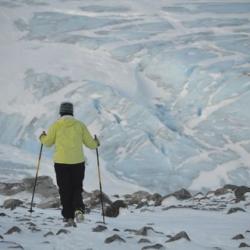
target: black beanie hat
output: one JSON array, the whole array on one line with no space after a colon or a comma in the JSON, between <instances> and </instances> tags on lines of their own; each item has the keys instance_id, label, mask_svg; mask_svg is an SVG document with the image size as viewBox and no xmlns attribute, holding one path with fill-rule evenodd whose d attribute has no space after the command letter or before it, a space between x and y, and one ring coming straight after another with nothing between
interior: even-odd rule
<instances>
[{"instance_id":1,"label":"black beanie hat","mask_svg":"<svg viewBox=\"0 0 250 250\"><path fill-rule=\"evenodd\" d=\"M66 115L73 115L73 104L69 102L63 102L62 104L61 102L59 113L61 116Z\"/></svg>"}]
</instances>

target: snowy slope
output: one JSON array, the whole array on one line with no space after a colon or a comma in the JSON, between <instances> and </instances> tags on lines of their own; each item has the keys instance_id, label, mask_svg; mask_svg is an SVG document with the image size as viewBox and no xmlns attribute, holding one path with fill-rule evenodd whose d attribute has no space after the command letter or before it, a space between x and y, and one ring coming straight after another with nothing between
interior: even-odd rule
<instances>
[{"instance_id":1,"label":"snowy slope","mask_svg":"<svg viewBox=\"0 0 250 250\"><path fill-rule=\"evenodd\" d=\"M54 0L50 1L18 0L12 1L0 0L0 126L1 132L0 136L1 152L8 150L8 146L14 146L33 155L35 160L39 148L38 135L56 119L60 102L67 100L72 101L76 106L76 117L86 122L92 133L100 135L102 145L100 154L107 171L118 178L154 191L164 193L184 187L194 190L217 187L227 183L242 185L249 185L250 169L249 164L250 158L249 95L250 77L249 65L250 1L180 1L158 1L141 0L136 2L131 0L77 1ZM11 153L6 161L1 157L0 167L9 175L15 171L11 166L6 169L6 162L16 162ZM20 161L15 168L26 169ZM49 158L52 152L48 151L44 154ZM29 173L18 170L20 175ZM94 155L89 152L89 157L94 159Z\"/></svg>"}]
</instances>

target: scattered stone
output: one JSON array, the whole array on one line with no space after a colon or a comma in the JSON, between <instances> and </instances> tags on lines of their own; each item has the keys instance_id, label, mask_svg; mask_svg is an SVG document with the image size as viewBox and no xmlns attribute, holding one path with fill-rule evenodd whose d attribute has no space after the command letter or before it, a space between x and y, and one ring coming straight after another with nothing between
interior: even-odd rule
<instances>
[{"instance_id":1,"label":"scattered stone","mask_svg":"<svg viewBox=\"0 0 250 250\"><path fill-rule=\"evenodd\" d=\"M110 205L111 206L106 207L104 212L105 216L110 217L117 217L119 214L119 209L122 208L127 208L127 204L122 200L118 200L116 201Z\"/></svg>"},{"instance_id":2,"label":"scattered stone","mask_svg":"<svg viewBox=\"0 0 250 250\"><path fill-rule=\"evenodd\" d=\"M21 245L16 243L17 242L5 241L0 241L0 249L19 249L24 250L24 249Z\"/></svg>"},{"instance_id":3,"label":"scattered stone","mask_svg":"<svg viewBox=\"0 0 250 250\"><path fill-rule=\"evenodd\" d=\"M116 234L113 235L113 236L106 238L105 243L108 244L109 244L115 241L121 242L125 243L126 241L118 235Z\"/></svg>"},{"instance_id":4,"label":"scattered stone","mask_svg":"<svg viewBox=\"0 0 250 250\"><path fill-rule=\"evenodd\" d=\"M42 230L40 229L35 227L31 227L28 229L32 232L40 232Z\"/></svg>"},{"instance_id":5,"label":"scattered stone","mask_svg":"<svg viewBox=\"0 0 250 250\"><path fill-rule=\"evenodd\" d=\"M232 238L234 240L238 240L246 238L241 234L239 234L237 235Z\"/></svg>"},{"instance_id":6,"label":"scattered stone","mask_svg":"<svg viewBox=\"0 0 250 250\"><path fill-rule=\"evenodd\" d=\"M154 206L160 206L161 204L162 196L158 193L154 193L151 198L155 203Z\"/></svg>"},{"instance_id":7,"label":"scattered stone","mask_svg":"<svg viewBox=\"0 0 250 250\"><path fill-rule=\"evenodd\" d=\"M185 239L189 241L191 241L188 235L185 231L181 231L180 233L176 234L176 235L171 237L170 239L166 241L166 243L176 241L181 239Z\"/></svg>"},{"instance_id":8,"label":"scattered stone","mask_svg":"<svg viewBox=\"0 0 250 250\"><path fill-rule=\"evenodd\" d=\"M35 227L37 225L32 222L27 222L26 224L30 226Z\"/></svg>"},{"instance_id":9,"label":"scattered stone","mask_svg":"<svg viewBox=\"0 0 250 250\"><path fill-rule=\"evenodd\" d=\"M220 189L215 190L214 194L217 196L223 195L228 193L232 192L232 190L224 187L222 188L218 188Z\"/></svg>"},{"instance_id":10,"label":"scattered stone","mask_svg":"<svg viewBox=\"0 0 250 250\"><path fill-rule=\"evenodd\" d=\"M247 212L243 209L238 207L233 207L235 208L230 208L228 212L226 213L229 214L235 213L239 211L242 212Z\"/></svg>"},{"instance_id":11,"label":"scattered stone","mask_svg":"<svg viewBox=\"0 0 250 250\"><path fill-rule=\"evenodd\" d=\"M225 189L229 189L233 191L237 189L239 187L236 185L228 184L223 187Z\"/></svg>"},{"instance_id":12,"label":"scattered stone","mask_svg":"<svg viewBox=\"0 0 250 250\"><path fill-rule=\"evenodd\" d=\"M20 218L18 219L17 220L17 221L22 222L30 221L30 219L26 218Z\"/></svg>"},{"instance_id":13,"label":"scattered stone","mask_svg":"<svg viewBox=\"0 0 250 250\"><path fill-rule=\"evenodd\" d=\"M241 201L246 199L245 198L244 194L248 192L250 192L250 188L245 186L242 186L238 187L234 190L236 199L236 203L237 202Z\"/></svg>"},{"instance_id":14,"label":"scattered stone","mask_svg":"<svg viewBox=\"0 0 250 250\"><path fill-rule=\"evenodd\" d=\"M11 228L4 234L7 235L15 233L20 233L21 231L21 229L19 227L15 226Z\"/></svg>"},{"instance_id":15,"label":"scattered stone","mask_svg":"<svg viewBox=\"0 0 250 250\"><path fill-rule=\"evenodd\" d=\"M0 217L5 217L7 215L5 213L1 212L0 215Z\"/></svg>"},{"instance_id":16,"label":"scattered stone","mask_svg":"<svg viewBox=\"0 0 250 250\"><path fill-rule=\"evenodd\" d=\"M239 248L247 247L250 247L250 245L247 244L243 242L243 244L242 242L239 246Z\"/></svg>"},{"instance_id":17,"label":"scattered stone","mask_svg":"<svg viewBox=\"0 0 250 250\"><path fill-rule=\"evenodd\" d=\"M149 193L145 191L138 191L134 193L133 193L128 200L128 201L130 205L135 204L139 204L140 202L150 200L150 199L152 195Z\"/></svg>"},{"instance_id":18,"label":"scattered stone","mask_svg":"<svg viewBox=\"0 0 250 250\"><path fill-rule=\"evenodd\" d=\"M16 199L7 199L9 200L5 200L3 204L3 206L5 209L9 209L13 210L17 207L23 204L24 203L20 200Z\"/></svg>"},{"instance_id":19,"label":"scattered stone","mask_svg":"<svg viewBox=\"0 0 250 250\"><path fill-rule=\"evenodd\" d=\"M150 240L145 238L141 238L138 242L138 244L147 243L151 243L151 241Z\"/></svg>"},{"instance_id":20,"label":"scattered stone","mask_svg":"<svg viewBox=\"0 0 250 250\"><path fill-rule=\"evenodd\" d=\"M70 231L65 229L61 229L55 234L58 235L62 234L66 234L70 233Z\"/></svg>"},{"instance_id":21,"label":"scattered stone","mask_svg":"<svg viewBox=\"0 0 250 250\"><path fill-rule=\"evenodd\" d=\"M116 228L114 228L113 231L119 232L120 230Z\"/></svg>"},{"instance_id":22,"label":"scattered stone","mask_svg":"<svg viewBox=\"0 0 250 250\"><path fill-rule=\"evenodd\" d=\"M171 194L172 195L175 197L179 200L184 200L189 199L193 196L185 189L181 189Z\"/></svg>"},{"instance_id":23,"label":"scattered stone","mask_svg":"<svg viewBox=\"0 0 250 250\"><path fill-rule=\"evenodd\" d=\"M148 236L149 232L150 231L151 231L158 234L164 234L161 232L156 231L151 227L144 227L139 230L137 230L135 234L137 235Z\"/></svg>"},{"instance_id":24,"label":"scattered stone","mask_svg":"<svg viewBox=\"0 0 250 250\"><path fill-rule=\"evenodd\" d=\"M0 235L0 239L4 239L2 235Z\"/></svg>"},{"instance_id":25,"label":"scattered stone","mask_svg":"<svg viewBox=\"0 0 250 250\"><path fill-rule=\"evenodd\" d=\"M154 244L156 245L146 246L141 249L142 250L155 249L162 250L166 249L163 245L159 244Z\"/></svg>"},{"instance_id":26,"label":"scattered stone","mask_svg":"<svg viewBox=\"0 0 250 250\"><path fill-rule=\"evenodd\" d=\"M41 195L47 198L50 197L54 198L59 196L57 187L53 182L52 178L48 176L40 176L37 178L36 193ZM23 181L24 186L26 191L32 192L33 190L35 179L35 178L31 177L33 178L24 178Z\"/></svg>"},{"instance_id":27,"label":"scattered stone","mask_svg":"<svg viewBox=\"0 0 250 250\"><path fill-rule=\"evenodd\" d=\"M100 197L101 199L101 194L99 190L96 190L91 193L86 192L83 192L83 198L85 205L91 209L96 208L94 207L100 206L101 202ZM112 201L110 199L106 194L102 192L103 203L111 206L112 205Z\"/></svg>"},{"instance_id":28,"label":"scattered stone","mask_svg":"<svg viewBox=\"0 0 250 250\"><path fill-rule=\"evenodd\" d=\"M54 233L50 231L43 235L44 237L53 236L54 236Z\"/></svg>"},{"instance_id":29,"label":"scattered stone","mask_svg":"<svg viewBox=\"0 0 250 250\"><path fill-rule=\"evenodd\" d=\"M127 203L123 200L116 200L115 203L114 201L112 205L115 207L123 208L127 208L128 207Z\"/></svg>"},{"instance_id":30,"label":"scattered stone","mask_svg":"<svg viewBox=\"0 0 250 250\"><path fill-rule=\"evenodd\" d=\"M25 190L25 188L23 184L23 183L18 182L20 183L0 183L0 194L6 195L9 196L14 195Z\"/></svg>"},{"instance_id":31,"label":"scattered stone","mask_svg":"<svg viewBox=\"0 0 250 250\"><path fill-rule=\"evenodd\" d=\"M94 232L102 232L106 230L107 228L108 227L101 225L99 225L91 230Z\"/></svg>"},{"instance_id":32,"label":"scattered stone","mask_svg":"<svg viewBox=\"0 0 250 250\"><path fill-rule=\"evenodd\" d=\"M149 205L147 201L143 201L139 202L139 203L136 207L136 209L139 209L146 206L148 207Z\"/></svg>"}]
</instances>

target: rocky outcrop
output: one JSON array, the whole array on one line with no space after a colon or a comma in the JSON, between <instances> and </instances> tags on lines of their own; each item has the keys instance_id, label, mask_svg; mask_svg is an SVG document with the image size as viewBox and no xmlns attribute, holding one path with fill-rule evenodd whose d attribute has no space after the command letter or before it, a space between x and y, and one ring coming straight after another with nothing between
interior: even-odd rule
<instances>
[{"instance_id":1,"label":"rocky outcrop","mask_svg":"<svg viewBox=\"0 0 250 250\"><path fill-rule=\"evenodd\" d=\"M176 241L182 239L184 239L188 241L191 241L188 235L185 231L182 231L177 234L173 236L170 236L169 235L170 239L166 241L166 243Z\"/></svg>"},{"instance_id":2,"label":"rocky outcrop","mask_svg":"<svg viewBox=\"0 0 250 250\"><path fill-rule=\"evenodd\" d=\"M8 230L5 234L6 235L12 234L15 233L20 233L21 231L21 229L19 227L15 226L14 226Z\"/></svg>"},{"instance_id":3,"label":"rocky outcrop","mask_svg":"<svg viewBox=\"0 0 250 250\"><path fill-rule=\"evenodd\" d=\"M39 176L37 179L36 189L35 191L36 193L41 195L46 198L50 197L54 197L58 196L58 190L56 186L53 182L52 178L48 176ZM25 188L25 191L32 192L35 182L35 178L26 178L22 180Z\"/></svg>"},{"instance_id":4,"label":"rocky outcrop","mask_svg":"<svg viewBox=\"0 0 250 250\"><path fill-rule=\"evenodd\" d=\"M230 214L238 212L247 212L243 209L238 207L233 207L235 208L230 208L228 212L226 213L229 214Z\"/></svg>"},{"instance_id":5,"label":"rocky outcrop","mask_svg":"<svg viewBox=\"0 0 250 250\"><path fill-rule=\"evenodd\" d=\"M14 210L15 208L20 206L23 205L23 201L22 201L18 199L9 199L5 200L3 204L3 208L8 209Z\"/></svg>"},{"instance_id":6,"label":"rocky outcrop","mask_svg":"<svg viewBox=\"0 0 250 250\"><path fill-rule=\"evenodd\" d=\"M128 207L126 203L122 200L118 200L114 202L109 206L105 208L105 210L104 215L108 217L117 217L119 214L119 209L122 208L126 208Z\"/></svg>"},{"instance_id":7,"label":"rocky outcrop","mask_svg":"<svg viewBox=\"0 0 250 250\"><path fill-rule=\"evenodd\" d=\"M117 234L114 234L114 235L105 239L105 243L108 244L115 242L121 242L125 243L126 241L121 237Z\"/></svg>"}]
</instances>

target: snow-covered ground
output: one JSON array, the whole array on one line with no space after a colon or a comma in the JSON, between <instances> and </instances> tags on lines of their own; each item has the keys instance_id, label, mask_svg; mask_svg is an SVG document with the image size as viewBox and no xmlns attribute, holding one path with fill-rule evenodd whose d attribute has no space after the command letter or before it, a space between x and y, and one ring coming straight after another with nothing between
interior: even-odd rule
<instances>
[{"instance_id":1,"label":"snow-covered ground","mask_svg":"<svg viewBox=\"0 0 250 250\"><path fill-rule=\"evenodd\" d=\"M4 214L1 214L0 236L4 238L0 243L0 249L3 250L19 245L20 249L30 250L37 249L70 250L68 249L76 250L125 249L138 250L143 249L204 250L220 249L221 250L234 250L238 249L241 243L249 244L250 240L249 209L245 212L240 212L232 214L227 214L227 210L219 211L198 210L179 208L164 210L164 205L159 207L149 207L145 209L135 209L133 206L128 209L121 209L119 217L115 218L106 218L106 225L107 229L101 232L93 232L93 229L102 224L102 218L99 209L93 211L85 216L85 222L80 224L78 223L76 228L72 227L65 227L58 209L42 209L36 208L32 215L28 213L27 208L17 208L13 211L9 210L3 210ZM188 235L190 241L184 238L176 241L166 242L170 238L183 231ZM116 241L109 243L105 243L105 240L115 234L119 235L125 242ZM10 229L15 226L19 228L22 232L5 233ZM160 244L162 248L143 248L143 247L156 245ZM232 238L242 233L244 238L236 240ZM138 243L142 239L146 239L149 242ZM144 227L148 227L144 231L138 232ZM66 231L59 233L61 229ZM244 206L239 204L237 206Z\"/></svg>"}]
</instances>

